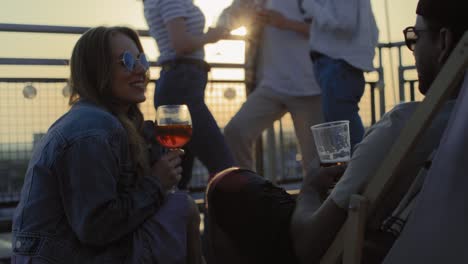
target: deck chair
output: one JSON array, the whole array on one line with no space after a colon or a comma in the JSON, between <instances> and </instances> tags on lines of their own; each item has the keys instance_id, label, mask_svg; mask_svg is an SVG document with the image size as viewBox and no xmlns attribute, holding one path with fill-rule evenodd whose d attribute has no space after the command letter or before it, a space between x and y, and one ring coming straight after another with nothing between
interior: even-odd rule
<instances>
[{"instance_id":1,"label":"deck chair","mask_svg":"<svg viewBox=\"0 0 468 264\"><path fill-rule=\"evenodd\" d=\"M349 264L360 264L365 240L364 235L366 228L366 222L373 213L395 179L399 167L403 160L407 159L411 149L415 146L417 140L429 125L432 119L443 104L450 96L468 68L468 32L466 32L433 83L426 97L411 118L392 148L387 157L380 166L375 175L369 182L361 194L356 194L351 197L346 221L336 236L334 240L320 261L321 264L334 264L338 263Z\"/></svg>"},{"instance_id":2,"label":"deck chair","mask_svg":"<svg viewBox=\"0 0 468 264\"><path fill-rule=\"evenodd\" d=\"M384 264L398 264L421 263L430 264L453 263L468 263L468 251L466 250L468 230L468 208L467 199L468 179L467 175L468 167L468 139L466 131L468 130L468 73L467 71L463 86L438 149L419 195L417 203L413 209L410 217L403 230L384 259Z\"/></svg>"}]
</instances>

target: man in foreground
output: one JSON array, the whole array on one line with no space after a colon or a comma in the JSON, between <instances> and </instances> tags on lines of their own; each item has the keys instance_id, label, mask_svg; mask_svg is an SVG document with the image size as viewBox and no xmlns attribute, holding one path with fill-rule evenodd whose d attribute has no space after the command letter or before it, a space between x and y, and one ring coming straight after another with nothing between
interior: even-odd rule
<instances>
[{"instance_id":1,"label":"man in foreground","mask_svg":"<svg viewBox=\"0 0 468 264\"><path fill-rule=\"evenodd\" d=\"M362 143L358 145L346 170L342 167L323 168L314 173L309 174L304 180L299 197L295 200L283 190L273 185L251 171L232 169L219 174L210 182L207 193L209 216L212 220L212 235L220 241L219 245L229 245L230 251L225 246L217 258L227 264L237 259L238 263L317 263L328 248L345 220L350 196L360 192L381 163L418 105L417 102L398 105L369 130ZM453 0L421 0L418 5L416 26L405 29L405 39L409 49L414 51L420 84L420 92L426 93L441 68L468 27L468 21L463 18L466 4ZM385 199L371 223L381 223L388 218L408 191L416 176L437 147L453 107L453 101L446 103L429 128L421 138L410 159L405 160L391 195ZM395 239L376 227L375 233L384 237L383 251L368 258L368 263L380 263ZM342 176L329 196L323 201L324 196L334 179Z\"/></svg>"}]
</instances>

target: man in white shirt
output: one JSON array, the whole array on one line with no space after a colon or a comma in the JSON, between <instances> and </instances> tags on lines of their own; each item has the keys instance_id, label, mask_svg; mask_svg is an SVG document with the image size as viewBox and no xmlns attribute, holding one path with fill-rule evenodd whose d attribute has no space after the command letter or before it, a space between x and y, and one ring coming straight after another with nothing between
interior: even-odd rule
<instances>
[{"instance_id":1,"label":"man in white shirt","mask_svg":"<svg viewBox=\"0 0 468 264\"><path fill-rule=\"evenodd\" d=\"M361 141L364 133L364 128L360 117L358 104L364 92L365 84L363 72L374 70L373 61L378 40L378 30L372 10L370 0L302 0L303 8L311 22L309 43L310 55L314 65L315 76L322 90L322 105L325 121L350 120L350 132L352 148Z\"/></svg>"},{"instance_id":2,"label":"man in white shirt","mask_svg":"<svg viewBox=\"0 0 468 264\"><path fill-rule=\"evenodd\" d=\"M255 141L266 128L272 125L274 121L279 119L284 115L289 112L292 118L301 153L303 169L306 172L319 166L319 162L313 137L310 127L315 124L322 122L320 90L313 73L312 64L308 57L308 44L309 24L304 22L304 18L296 1L268 0L253 19L259 21L263 20L265 25L258 41L259 46L256 70L256 87L238 112L228 124L224 131L226 140L239 166L246 168L253 169L253 160L252 149ZM239 11L240 18L245 13L252 15L249 11Z\"/></svg>"}]
</instances>

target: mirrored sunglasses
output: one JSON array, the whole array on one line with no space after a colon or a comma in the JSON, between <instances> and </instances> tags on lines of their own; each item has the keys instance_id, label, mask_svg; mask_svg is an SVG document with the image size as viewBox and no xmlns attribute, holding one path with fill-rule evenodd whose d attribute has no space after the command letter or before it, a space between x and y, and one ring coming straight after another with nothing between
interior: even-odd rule
<instances>
[{"instance_id":1,"label":"mirrored sunglasses","mask_svg":"<svg viewBox=\"0 0 468 264\"><path fill-rule=\"evenodd\" d=\"M140 53L136 59L130 52L126 51L121 55L121 59L120 61L123 66L129 71L134 71L135 68L138 61L139 61L141 65L144 69L145 71L149 69L150 65L149 61L144 53Z\"/></svg>"}]
</instances>

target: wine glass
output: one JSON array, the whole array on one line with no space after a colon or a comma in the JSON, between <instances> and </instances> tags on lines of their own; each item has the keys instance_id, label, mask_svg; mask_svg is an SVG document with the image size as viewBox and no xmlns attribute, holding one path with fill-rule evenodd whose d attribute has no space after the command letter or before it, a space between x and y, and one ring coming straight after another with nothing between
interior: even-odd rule
<instances>
[{"instance_id":1,"label":"wine glass","mask_svg":"<svg viewBox=\"0 0 468 264\"><path fill-rule=\"evenodd\" d=\"M162 105L157 107L156 116L156 138L159 143L163 146L171 150L181 148L190 141L192 134L192 123L190 113L187 105Z\"/></svg>"},{"instance_id":2,"label":"wine glass","mask_svg":"<svg viewBox=\"0 0 468 264\"><path fill-rule=\"evenodd\" d=\"M163 146L171 151L182 147L190 141L192 134L192 123L190 113L187 105L162 105L156 108L156 119L155 132L157 141ZM177 190L177 186L173 186L169 192L173 193Z\"/></svg>"}]
</instances>

